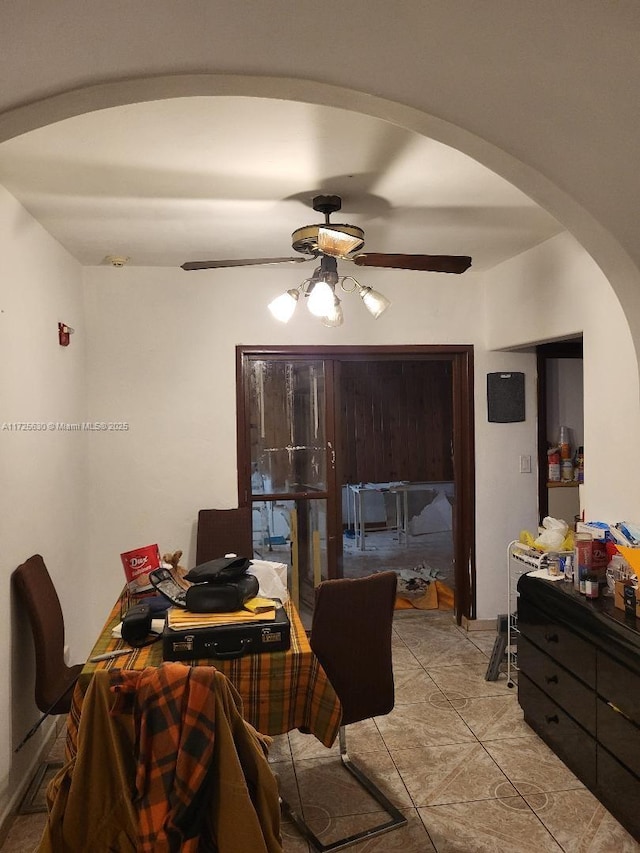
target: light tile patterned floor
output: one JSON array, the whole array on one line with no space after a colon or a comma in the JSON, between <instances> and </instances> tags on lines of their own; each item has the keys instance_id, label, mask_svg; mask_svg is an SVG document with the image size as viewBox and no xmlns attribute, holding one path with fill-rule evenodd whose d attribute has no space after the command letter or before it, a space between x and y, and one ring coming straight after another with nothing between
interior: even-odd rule
<instances>
[{"instance_id":1,"label":"light tile patterned floor","mask_svg":"<svg viewBox=\"0 0 640 853\"><path fill-rule=\"evenodd\" d=\"M502 853L638 853L640 847L523 721L515 691L507 688L504 674L497 682L487 682L484 676L494 637L493 632L465 632L453 624L451 612L400 611L394 622L394 662L396 678L396 708L387 716L348 727L349 753L369 772L408 818L407 826L350 848L355 853ZM384 819L337 762L337 745L327 751L314 737L293 732L275 738L270 758L286 797L296 809L302 807L305 817L325 843L340 835L349 834ZM17 817L2 848L3 853L31 853L36 847L45 815ZM283 824L285 853L309 853L309 848L291 824Z\"/></svg>"}]
</instances>

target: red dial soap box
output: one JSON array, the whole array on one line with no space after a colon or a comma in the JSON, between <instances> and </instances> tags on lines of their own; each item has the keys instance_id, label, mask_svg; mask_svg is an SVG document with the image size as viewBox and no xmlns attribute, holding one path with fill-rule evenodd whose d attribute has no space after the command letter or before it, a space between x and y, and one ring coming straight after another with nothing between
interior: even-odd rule
<instances>
[{"instance_id":1,"label":"red dial soap box","mask_svg":"<svg viewBox=\"0 0 640 853\"><path fill-rule=\"evenodd\" d=\"M153 589L148 577L150 572L161 566L161 559L158 545L155 544L120 554L124 569L128 587L130 593L135 593Z\"/></svg>"}]
</instances>

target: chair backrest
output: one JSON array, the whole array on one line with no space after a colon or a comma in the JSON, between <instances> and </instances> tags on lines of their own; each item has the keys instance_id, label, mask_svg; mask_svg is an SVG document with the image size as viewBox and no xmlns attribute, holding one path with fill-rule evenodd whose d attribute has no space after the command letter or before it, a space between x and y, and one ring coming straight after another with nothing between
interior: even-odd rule
<instances>
[{"instance_id":1,"label":"chair backrest","mask_svg":"<svg viewBox=\"0 0 640 853\"><path fill-rule=\"evenodd\" d=\"M253 558L252 507L241 507L236 509L203 509L199 511L198 516L196 554L196 564L200 564L216 558L223 557L228 553L234 553L241 557Z\"/></svg>"},{"instance_id":2,"label":"chair backrest","mask_svg":"<svg viewBox=\"0 0 640 853\"><path fill-rule=\"evenodd\" d=\"M346 725L375 716L387 714L394 706L394 688L391 643L397 576L394 572L384 572L363 578L330 580L320 583L316 589L310 643L337 694L342 706L342 724Z\"/></svg>"},{"instance_id":3,"label":"chair backrest","mask_svg":"<svg viewBox=\"0 0 640 853\"><path fill-rule=\"evenodd\" d=\"M35 696L36 705L44 714L59 699L70 671L64 660L64 640L65 636L63 614L57 592L41 555L37 554L29 558L13 572L12 578L20 598L26 608L33 635L36 660L36 673Z\"/></svg>"}]
</instances>

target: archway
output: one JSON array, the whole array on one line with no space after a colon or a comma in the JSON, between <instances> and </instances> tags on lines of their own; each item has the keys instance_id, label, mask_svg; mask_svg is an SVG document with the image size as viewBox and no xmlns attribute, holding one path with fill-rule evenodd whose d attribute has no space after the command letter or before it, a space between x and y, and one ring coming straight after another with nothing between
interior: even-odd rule
<instances>
[{"instance_id":1,"label":"archway","mask_svg":"<svg viewBox=\"0 0 640 853\"><path fill-rule=\"evenodd\" d=\"M586 250L602 270L621 304L633 337L637 360L640 344L640 271L626 251L598 221L574 199L536 170L501 149L461 127L408 106L360 91L313 81L282 77L206 74L178 74L127 79L71 90L5 112L0 119L0 143L29 131L82 113L139 102L181 97L230 95L291 100L343 108L389 121L460 150L511 182L559 220Z\"/></svg>"}]
</instances>

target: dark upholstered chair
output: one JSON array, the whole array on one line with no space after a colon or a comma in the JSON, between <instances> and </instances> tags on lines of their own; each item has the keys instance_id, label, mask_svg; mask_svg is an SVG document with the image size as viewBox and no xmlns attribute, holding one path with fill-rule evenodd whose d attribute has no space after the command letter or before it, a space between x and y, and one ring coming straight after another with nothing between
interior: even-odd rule
<instances>
[{"instance_id":1,"label":"dark upholstered chair","mask_svg":"<svg viewBox=\"0 0 640 853\"><path fill-rule=\"evenodd\" d=\"M70 709L73 688L83 666L82 662L70 667L64 661L64 619L57 592L41 555L35 554L15 569L12 575L12 580L20 601L25 607L33 635L36 666L35 701L42 715L26 734L14 751L19 751L33 735L49 715L66 715ZM46 804L38 803L35 797L47 771L51 768L62 767L62 761L45 761L40 764L25 796L18 809L19 814L47 811Z\"/></svg>"},{"instance_id":2,"label":"dark upholstered chair","mask_svg":"<svg viewBox=\"0 0 640 853\"><path fill-rule=\"evenodd\" d=\"M199 511L198 516L196 554L196 565L224 556L228 553L233 553L251 559L253 555L252 512L251 507L243 507L235 509L203 509Z\"/></svg>"},{"instance_id":3,"label":"dark upholstered chair","mask_svg":"<svg viewBox=\"0 0 640 853\"><path fill-rule=\"evenodd\" d=\"M63 615L57 592L41 555L37 554L28 559L13 572L13 582L20 599L25 606L33 634L36 662L35 703L43 714L65 715L70 709L72 689L82 669L83 663L68 667L64 659L64 642L65 636Z\"/></svg>"},{"instance_id":4,"label":"dark upholstered chair","mask_svg":"<svg viewBox=\"0 0 640 853\"><path fill-rule=\"evenodd\" d=\"M345 725L389 713L394 705L394 687L391 646L392 626L398 576L393 572L385 572L362 578L324 581L316 589L310 643L340 700L342 707L342 724L339 732L340 756L345 767L387 812L391 820L325 846L285 800L281 801L283 813L291 819L306 839L319 851L338 850L406 824L406 818L352 761L347 754Z\"/></svg>"}]
</instances>

